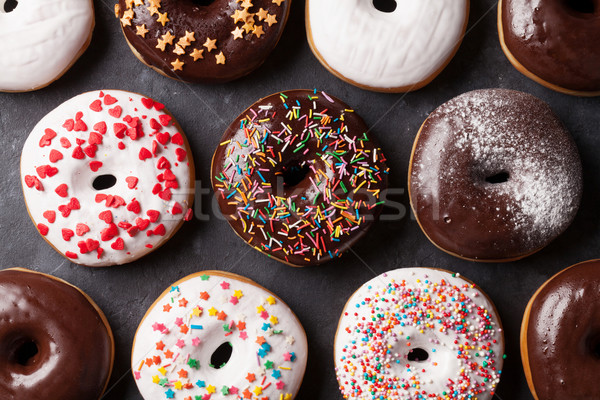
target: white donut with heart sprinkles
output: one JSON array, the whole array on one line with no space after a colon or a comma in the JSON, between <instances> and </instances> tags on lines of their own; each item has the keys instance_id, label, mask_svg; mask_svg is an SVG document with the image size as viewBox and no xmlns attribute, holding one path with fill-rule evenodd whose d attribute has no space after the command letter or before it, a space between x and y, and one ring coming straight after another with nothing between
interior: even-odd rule
<instances>
[{"instance_id":1,"label":"white donut with heart sprinkles","mask_svg":"<svg viewBox=\"0 0 600 400\"><path fill-rule=\"evenodd\" d=\"M501 322L492 302L475 284L451 272L428 268L406 268L391 271L373 278L357 290L347 302L338 325L334 347L336 374L344 398L355 400L418 400L423 399L466 400L470 399L491 400L498 384L503 363L504 340Z\"/></svg>"},{"instance_id":2,"label":"white donut with heart sprinkles","mask_svg":"<svg viewBox=\"0 0 600 400\"><path fill-rule=\"evenodd\" d=\"M152 251L167 241L178 229L184 220L191 220L194 189L194 164L187 140L177 123L165 109L163 104L138 94L123 91L109 90L84 93L67 101L43 118L34 128L25 143L21 158L21 177L26 204L32 220L45 240L60 253L75 263L91 266L108 266L131 262Z\"/></svg>"},{"instance_id":3,"label":"white donut with heart sprinkles","mask_svg":"<svg viewBox=\"0 0 600 400\"><path fill-rule=\"evenodd\" d=\"M274 294L245 277L222 271L203 271L188 276L178 281L165 290L148 310L136 332L132 352L132 369L135 381L144 399L209 400L293 400L301 385L306 367L308 347L306 335L301 324L289 307Z\"/></svg>"}]
</instances>

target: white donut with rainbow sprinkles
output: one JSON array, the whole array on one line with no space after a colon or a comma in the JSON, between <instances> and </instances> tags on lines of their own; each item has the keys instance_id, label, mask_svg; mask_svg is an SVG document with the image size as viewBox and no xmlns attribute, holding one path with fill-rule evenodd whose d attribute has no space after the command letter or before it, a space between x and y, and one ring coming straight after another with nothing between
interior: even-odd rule
<instances>
[{"instance_id":1,"label":"white donut with rainbow sprinkles","mask_svg":"<svg viewBox=\"0 0 600 400\"><path fill-rule=\"evenodd\" d=\"M89 266L107 266L134 261L165 243L191 215L191 207L194 191L194 165L188 143L179 126L162 104L138 94L123 91L109 90L84 93L67 101L44 117L34 128L25 143L21 158L21 176L25 200L30 215L39 232L52 247L73 262Z\"/></svg>"},{"instance_id":2,"label":"white donut with rainbow sprinkles","mask_svg":"<svg viewBox=\"0 0 600 400\"><path fill-rule=\"evenodd\" d=\"M202 271L181 279L164 291L149 309L139 326L135 336L132 354L132 369L136 383L144 399L213 400L225 399L230 400L292 400L300 388L307 362L307 339L301 324L286 304L275 295L247 278L223 271Z\"/></svg>"},{"instance_id":3,"label":"white donut with rainbow sprinkles","mask_svg":"<svg viewBox=\"0 0 600 400\"><path fill-rule=\"evenodd\" d=\"M500 378L504 355L504 343L501 322L490 299L470 281L448 271L426 268L408 268L394 270L376 277L365 284L351 296L346 305L338 326L334 347L336 372L341 391L345 399L376 400L474 399L487 400L492 398Z\"/></svg>"}]
</instances>

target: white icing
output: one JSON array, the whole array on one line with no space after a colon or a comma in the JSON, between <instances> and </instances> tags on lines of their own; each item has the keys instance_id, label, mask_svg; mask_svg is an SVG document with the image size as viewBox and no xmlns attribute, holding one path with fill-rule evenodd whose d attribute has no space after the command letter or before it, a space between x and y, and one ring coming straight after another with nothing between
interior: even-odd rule
<instances>
[{"instance_id":1,"label":"white icing","mask_svg":"<svg viewBox=\"0 0 600 400\"><path fill-rule=\"evenodd\" d=\"M350 297L339 324L334 345L336 372L344 398L366 400L385 398L391 400L426 398L471 399L490 400L500 377L503 361L502 356L504 347L503 336L499 327L500 321L492 304L484 294L460 277L444 271L425 268L408 268L394 270L370 280ZM428 358L423 361L409 360L408 355L411 349L418 348L428 351ZM372 382L382 385L389 382L391 386L383 390L378 385L372 386ZM395 291L389 290L391 282L400 285ZM366 339L365 330L374 335ZM372 380L365 380L365 373L374 375L369 376ZM490 342L490 349L481 349ZM383 332L382 339L374 339ZM462 309L467 310L465 314L458 312ZM365 367L365 362L369 362L370 366ZM382 367L376 371L378 363ZM443 279L447 284L441 285Z\"/></svg>"},{"instance_id":2,"label":"white icing","mask_svg":"<svg viewBox=\"0 0 600 400\"><path fill-rule=\"evenodd\" d=\"M75 60L88 40L94 23L94 12L91 0L20 0L14 10L8 14L4 10L5 0L0 0L0 72L0 91L26 91L45 86L59 77Z\"/></svg>"},{"instance_id":3,"label":"white icing","mask_svg":"<svg viewBox=\"0 0 600 400\"><path fill-rule=\"evenodd\" d=\"M193 162L188 152L180 163L176 152L183 152L186 146L168 142L164 145L158 145L156 155L141 161L139 155L142 148L152 151L153 141L158 144L156 132L151 126L151 119L158 121L166 116L164 110L149 109L143 105L141 95L122 91L109 90L85 93L69 100L44 117L35 127L25 142L21 159L21 178L25 198L31 217L38 229L40 223L49 228L45 238L62 254L75 253L77 258L69 257L75 262L90 266L105 266L130 262L148 253L168 239L179 226L189 207L194 185L190 175ZM150 219L147 210L157 210L160 214L159 218L131 237L123 227L118 227L118 234L109 240L102 241L102 231L110 225L99 218L100 212L111 211L114 224L127 222L135 226L135 218ZM165 168L158 169L158 160L164 157L170 164L170 169L175 176L179 188L171 188L172 197L168 201L151 192L158 181L157 176L165 172ZM93 159L86 154L83 159L72 158L77 138L86 141L80 147L87 147L95 125L101 122L106 122L107 129ZM114 132L114 123L120 123L130 127L125 120L127 116L138 117L144 134L133 141L127 134L120 140ZM97 190L91 185L97 176L111 174L116 177L116 185L107 189ZM75 119L78 112L82 112L82 120L88 128L84 131L70 131L62 125L69 119ZM119 196L128 204L117 207L106 207L106 200L96 202L97 194ZM99 258L96 250L83 254L78 243L89 239L98 241L103 252ZM73 209L66 218L58 208L67 204L75 197L80 203L80 209ZM58 174L42 178L35 169L45 164L58 169ZM50 128L57 134L47 146L40 147L40 141ZM159 131L174 136L178 131L172 120L166 127L161 125ZM26 177L36 177L43 186L43 190L37 190L35 186L28 187ZM140 212L128 211L127 207L134 198L139 202ZM78 223L86 224L90 230L81 236L76 235ZM62 184L67 184L67 197L62 197L54 191ZM165 228L165 235L146 236L162 224ZM52 150L60 152L63 158L53 163L49 158ZM90 103L100 100L103 111L97 112L90 109ZM62 229L71 229L75 234L67 242L63 236ZM109 115L109 111L119 106L123 109L119 118ZM54 211L56 220L52 224L43 214L47 211ZM102 162L101 167L95 173L90 167L90 162ZM129 188L128 177L139 178L134 189ZM123 250L110 248L119 239L123 240ZM176 202L181 206L181 213L171 214ZM68 149L61 145L61 138L66 138L71 144ZM106 106L105 101L111 102L109 95L117 101L113 104ZM118 148L120 141L125 145L124 151ZM161 190L167 190L163 181Z\"/></svg>"},{"instance_id":4,"label":"white icing","mask_svg":"<svg viewBox=\"0 0 600 400\"><path fill-rule=\"evenodd\" d=\"M397 6L394 12L388 13L381 12L374 7L373 0L308 0L308 17L313 45L326 63L344 77L362 85L377 88L388 88L409 87L425 80L442 67L452 54L455 47L461 41L467 16L467 0L396 0Z\"/></svg>"},{"instance_id":5,"label":"white icing","mask_svg":"<svg viewBox=\"0 0 600 400\"><path fill-rule=\"evenodd\" d=\"M182 400L188 397L215 400L244 398L244 391L251 392L251 399L290 400L294 398L302 382L307 360L307 340L301 324L285 303L261 287L228 277L214 275L198 273L177 282L158 299L150 309L137 330L132 355L132 368L137 385L144 399L150 400L170 398ZM226 341L232 344L232 355L226 364L219 369L210 366L212 353ZM198 369L188 365L189 358L198 361ZM158 364L144 362L155 357L160 357ZM264 354L258 354L263 346L271 348ZM156 381L166 378L168 383L164 386ZM255 374L255 380L248 379L248 374ZM223 394L223 387L234 393ZM209 295L208 300L200 296L204 292ZM156 344L161 342L164 346L161 351ZM196 307L201 307L201 312L194 314ZM181 333L183 325L190 330ZM166 358L166 352L172 352L171 358ZM268 346L260 344L263 338ZM231 327L229 333L223 326ZM238 324L245 321L245 327ZM191 384L189 388L185 388L186 383Z\"/></svg>"}]
</instances>

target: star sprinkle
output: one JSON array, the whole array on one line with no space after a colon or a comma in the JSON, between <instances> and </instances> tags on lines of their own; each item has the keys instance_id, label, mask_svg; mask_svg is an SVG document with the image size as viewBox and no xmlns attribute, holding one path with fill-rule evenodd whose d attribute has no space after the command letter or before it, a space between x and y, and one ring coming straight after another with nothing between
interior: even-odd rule
<instances>
[{"instance_id":1,"label":"star sprinkle","mask_svg":"<svg viewBox=\"0 0 600 400\"><path fill-rule=\"evenodd\" d=\"M161 23L163 27L164 26L165 26L168 21L169 23L170 19L168 17L166 12L164 13L160 13L159 11L159 17L157 18L157 22Z\"/></svg>"},{"instance_id":2,"label":"star sprinkle","mask_svg":"<svg viewBox=\"0 0 600 400\"><path fill-rule=\"evenodd\" d=\"M194 49L192 53L190 55L194 60L195 61L199 60L197 59L201 59L205 58L203 56L204 49L200 50L198 49Z\"/></svg>"},{"instance_id":3,"label":"star sprinkle","mask_svg":"<svg viewBox=\"0 0 600 400\"><path fill-rule=\"evenodd\" d=\"M281 6L281 3L285 0L272 0L272 3L277 4L279 6Z\"/></svg>"},{"instance_id":4,"label":"star sprinkle","mask_svg":"<svg viewBox=\"0 0 600 400\"><path fill-rule=\"evenodd\" d=\"M259 37L265 34L262 26L260 25L256 25L253 30L253 33L256 37L261 38Z\"/></svg>"},{"instance_id":5,"label":"star sprinkle","mask_svg":"<svg viewBox=\"0 0 600 400\"><path fill-rule=\"evenodd\" d=\"M136 35L140 36L144 38L145 38L145 36L148 32L150 30L146 29L146 24L142 24L144 25L139 26L141 25L136 26Z\"/></svg>"},{"instance_id":6,"label":"star sprinkle","mask_svg":"<svg viewBox=\"0 0 600 400\"><path fill-rule=\"evenodd\" d=\"M255 14L259 21L262 21L267 18L268 12L262 8L261 7L257 13Z\"/></svg>"},{"instance_id":7,"label":"star sprinkle","mask_svg":"<svg viewBox=\"0 0 600 400\"><path fill-rule=\"evenodd\" d=\"M230 285L228 282L224 281L219 285L223 288L222 289L226 290L229 289Z\"/></svg>"},{"instance_id":8,"label":"star sprinkle","mask_svg":"<svg viewBox=\"0 0 600 400\"><path fill-rule=\"evenodd\" d=\"M226 61L226 59L222 51L217 55L216 56L216 64L222 64L224 65Z\"/></svg>"},{"instance_id":9,"label":"star sprinkle","mask_svg":"<svg viewBox=\"0 0 600 400\"><path fill-rule=\"evenodd\" d=\"M208 52L210 52L215 49L217 48L216 43L216 39L210 39L208 36L206 40L206 42L202 45L207 48Z\"/></svg>"},{"instance_id":10,"label":"star sprinkle","mask_svg":"<svg viewBox=\"0 0 600 400\"><path fill-rule=\"evenodd\" d=\"M184 69L182 68L183 66L185 64L178 59L175 60L175 61L170 64L173 66L173 67L174 72L175 71Z\"/></svg>"},{"instance_id":11,"label":"star sprinkle","mask_svg":"<svg viewBox=\"0 0 600 400\"><path fill-rule=\"evenodd\" d=\"M234 40L239 39L237 38L241 39L243 38L244 30L241 28L237 26L236 26L235 30L230 33L233 35Z\"/></svg>"},{"instance_id":12,"label":"star sprinkle","mask_svg":"<svg viewBox=\"0 0 600 400\"><path fill-rule=\"evenodd\" d=\"M272 14L268 14L267 18L265 19L265 23L268 23L269 27L270 26L277 23L278 21L276 19L276 15Z\"/></svg>"}]
</instances>

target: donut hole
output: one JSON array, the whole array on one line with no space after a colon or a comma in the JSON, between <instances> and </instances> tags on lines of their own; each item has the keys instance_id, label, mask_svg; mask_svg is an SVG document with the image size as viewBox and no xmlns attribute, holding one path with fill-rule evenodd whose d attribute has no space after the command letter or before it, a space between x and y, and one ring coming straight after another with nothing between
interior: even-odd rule
<instances>
[{"instance_id":1,"label":"donut hole","mask_svg":"<svg viewBox=\"0 0 600 400\"><path fill-rule=\"evenodd\" d=\"M210 362L209 366L215 369L219 369L225 366L228 362L231 357L233 349L230 342L225 342L216 349L211 356Z\"/></svg>"},{"instance_id":2,"label":"donut hole","mask_svg":"<svg viewBox=\"0 0 600 400\"><path fill-rule=\"evenodd\" d=\"M505 171L500 171L500 172L490 175L489 175L485 177L485 181L491 184L498 184L507 182L509 180L510 176L509 172Z\"/></svg>"},{"instance_id":3,"label":"donut hole","mask_svg":"<svg viewBox=\"0 0 600 400\"><path fill-rule=\"evenodd\" d=\"M410 350L407 356L407 360L414 362L421 362L425 361L429 358L429 354L428 353L425 349L421 348L415 348Z\"/></svg>"},{"instance_id":4,"label":"donut hole","mask_svg":"<svg viewBox=\"0 0 600 400\"><path fill-rule=\"evenodd\" d=\"M113 175L108 174L104 175L101 175L96 177L93 182L92 184L93 188L99 191L102 190L108 189L112 187L116 184L117 180L117 178Z\"/></svg>"},{"instance_id":5,"label":"donut hole","mask_svg":"<svg viewBox=\"0 0 600 400\"><path fill-rule=\"evenodd\" d=\"M395 11L397 7L397 4L395 0L373 0L373 6L379 11L386 13L390 13Z\"/></svg>"},{"instance_id":6,"label":"donut hole","mask_svg":"<svg viewBox=\"0 0 600 400\"><path fill-rule=\"evenodd\" d=\"M563 0L566 6L570 9L577 12L587 14L594 14L595 10L594 0Z\"/></svg>"},{"instance_id":7,"label":"donut hole","mask_svg":"<svg viewBox=\"0 0 600 400\"><path fill-rule=\"evenodd\" d=\"M12 353L10 357L11 362L17 364L24 366L28 366L33 364L34 357L38 354L39 350L37 345L34 341L30 339L25 338L16 341L13 346Z\"/></svg>"},{"instance_id":8,"label":"donut hole","mask_svg":"<svg viewBox=\"0 0 600 400\"><path fill-rule=\"evenodd\" d=\"M16 0L6 0L4 3L3 10L5 13L9 13L15 10L18 4L18 1Z\"/></svg>"},{"instance_id":9,"label":"donut hole","mask_svg":"<svg viewBox=\"0 0 600 400\"><path fill-rule=\"evenodd\" d=\"M304 180L310 171L310 168L307 162L294 161L286 165L282 169L281 174L283 178L284 188L292 188L296 186Z\"/></svg>"}]
</instances>

